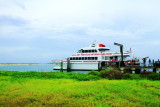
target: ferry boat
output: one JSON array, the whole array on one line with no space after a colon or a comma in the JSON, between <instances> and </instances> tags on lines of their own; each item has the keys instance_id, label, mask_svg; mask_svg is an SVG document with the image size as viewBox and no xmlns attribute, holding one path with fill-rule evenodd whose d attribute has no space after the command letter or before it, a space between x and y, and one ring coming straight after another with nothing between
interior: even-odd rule
<instances>
[{"instance_id":1,"label":"ferry boat","mask_svg":"<svg viewBox=\"0 0 160 107\"><path fill-rule=\"evenodd\" d=\"M110 48L103 44L97 44L93 43L89 46L84 48L79 49L77 53L72 55L66 59L65 60L55 61L54 61L56 65L53 69L56 70L66 70L85 71L98 70L104 66L109 62L117 61L121 61L121 53L119 52L112 52L111 53ZM124 61L128 59L126 58L130 56L130 52L128 50L127 52L123 52L123 59Z\"/></svg>"}]
</instances>

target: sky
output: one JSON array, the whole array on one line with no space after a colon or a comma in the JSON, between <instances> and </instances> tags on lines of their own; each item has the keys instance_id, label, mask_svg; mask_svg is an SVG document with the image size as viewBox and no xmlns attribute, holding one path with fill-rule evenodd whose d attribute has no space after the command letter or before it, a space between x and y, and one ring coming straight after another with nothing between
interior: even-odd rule
<instances>
[{"instance_id":1,"label":"sky","mask_svg":"<svg viewBox=\"0 0 160 107\"><path fill-rule=\"evenodd\" d=\"M79 49L85 47L89 45L94 41L104 44L111 48L111 51L116 51L120 48L116 46L114 44L115 41L124 45L124 51L132 49L131 57L136 56L142 58L148 56L152 59L156 60L160 58L160 0L0 0L0 63L47 63L53 60L57 60L66 58L71 55L75 53Z\"/></svg>"}]
</instances>

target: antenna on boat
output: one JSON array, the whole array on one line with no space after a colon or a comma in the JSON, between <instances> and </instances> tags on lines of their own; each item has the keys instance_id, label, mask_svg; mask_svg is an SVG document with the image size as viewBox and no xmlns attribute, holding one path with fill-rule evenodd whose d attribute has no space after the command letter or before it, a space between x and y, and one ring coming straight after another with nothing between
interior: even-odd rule
<instances>
[{"instance_id":1,"label":"antenna on boat","mask_svg":"<svg viewBox=\"0 0 160 107\"><path fill-rule=\"evenodd\" d=\"M92 42L91 47L95 47L96 43L95 45L96 41L97 40L93 41L93 44Z\"/></svg>"},{"instance_id":2,"label":"antenna on boat","mask_svg":"<svg viewBox=\"0 0 160 107\"><path fill-rule=\"evenodd\" d=\"M92 44L95 44L96 42L96 40L94 40Z\"/></svg>"}]
</instances>

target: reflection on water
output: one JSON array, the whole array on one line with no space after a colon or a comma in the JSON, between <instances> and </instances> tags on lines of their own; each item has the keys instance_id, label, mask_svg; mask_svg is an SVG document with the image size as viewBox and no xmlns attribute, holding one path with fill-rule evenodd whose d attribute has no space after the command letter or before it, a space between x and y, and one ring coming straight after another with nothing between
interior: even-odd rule
<instances>
[{"instance_id":1,"label":"reflection on water","mask_svg":"<svg viewBox=\"0 0 160 107\"><path fill-rule=\"evenodd\" d=\"M34 64L28 65L30 64L26 65L0 65L0 70L15 71L35 71L40 72L40 71L44 72L48 72L52 71L53 72L61 72L58 70L53 70L53 67L56 65L52 64ZM71 71L69 72L80 73L86 73L90 71ZM68 71L63 71L66 72Z\"/></svg>"}]
</instances>

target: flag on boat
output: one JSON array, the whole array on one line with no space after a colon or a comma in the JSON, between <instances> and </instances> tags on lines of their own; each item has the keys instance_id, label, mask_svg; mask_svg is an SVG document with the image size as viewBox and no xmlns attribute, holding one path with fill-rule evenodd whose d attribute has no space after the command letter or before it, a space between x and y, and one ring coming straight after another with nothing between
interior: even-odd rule
<instances>
[{"instance_id":1,"label":"flag on boat","mask_svg":"<svg viewBox=\"0 0 160 107\"><path fill-rule=\"evenodd\" d=\"M103 44L99 44L99 47L107 47Z\"/></svg>"}]
</instances>

